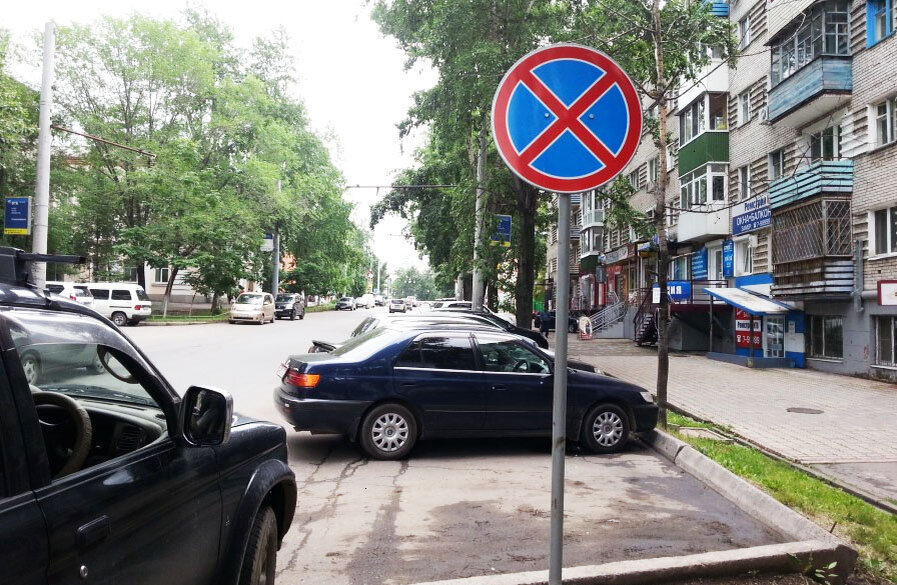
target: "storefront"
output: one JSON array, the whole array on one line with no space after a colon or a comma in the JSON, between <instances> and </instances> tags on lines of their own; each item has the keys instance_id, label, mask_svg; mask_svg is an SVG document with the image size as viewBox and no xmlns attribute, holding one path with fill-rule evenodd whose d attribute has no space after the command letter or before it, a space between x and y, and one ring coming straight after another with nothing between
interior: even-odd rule
<instances>
[{"instance_id":1,"label":"storefront","mask_svg":"<svg viewBox=\"0 0 897 585\"><path fill-rule=\"evenodd\" d=\"M636 248L634 244L627 244L605 255L604 259L605 271L607 282L608 295L607 304L611 304L614 298L622 300L627 298L637 287L637 277Z\"/></svg>"}]
</instances>

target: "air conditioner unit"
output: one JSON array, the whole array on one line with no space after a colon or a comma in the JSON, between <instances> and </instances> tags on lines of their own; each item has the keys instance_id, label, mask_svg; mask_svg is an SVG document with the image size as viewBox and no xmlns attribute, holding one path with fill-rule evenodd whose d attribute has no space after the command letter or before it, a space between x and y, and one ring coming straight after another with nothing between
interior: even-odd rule
<instances>
[{"instance_id":1,"label":"air conditioner unit","mask_svg":"<svg viewBox=\"0 0 897 585\"><path fill-rule=\"evenodd\" d=\"M760 123L765 124L769 124L769 115L768 106L764 106L766 107L761 108L759 112L758 116Z\"/></svg>"}]
</instances>

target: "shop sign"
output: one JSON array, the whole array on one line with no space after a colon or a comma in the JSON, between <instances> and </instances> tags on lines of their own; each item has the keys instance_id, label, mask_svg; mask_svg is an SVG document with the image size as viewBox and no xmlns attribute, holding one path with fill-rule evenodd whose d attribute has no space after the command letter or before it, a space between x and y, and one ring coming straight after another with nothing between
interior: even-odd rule
<instances>
[{"instance_id":1,"label":"shop sign","mask_svg":"<svg viewBox=\"0 0 897 585\"><path fill-rule=\"evenodd\" d=\"M707 264L708 252L706 248L703 248L691 255L691 260L692 276L694 280L706 280L708 277L708 268Z\"/></svg>"},{"instance_id":2,"label":"shop sign","mask_svg":"<svg viewBox=\"0 0 897 585\"><path fill-rule=\"evenodd\" d=\"M598 265L595 269L595 278L597 283L605 283L607 280L607 276L606 269L604 265Z\"/></svg>"},{"instance_id":3,"label":"shop sign","mask_svg":"<svg viewBox=\"0 0 897 585\"><path fill-rule=\"evenodd\" d=\"M635 246L632 244L628 244L606 254L604 260L605 264L613 264L629 258L635 255Z\"/></svg>"},{"instance_id":4,"label":"shop sign","mask_svg":"<svg viewBox=\"0 0 897 585\"><path fill-rule=\"evenodd\" d=\"M723 274L724 279L734 277L734 242L731 240L724 240L722 248Z\"/></svg>"},{"instance_id":5,"label":"shop sign","mask_svg":"<svg viewBox=\"0 0 897 585\"><path fill-rule=\"evenodd\" d=\"M769 206L769 199L768 195L761 195L745 201L732 207L732 235L738 235L754 231L770 226L771 222L771 212Z\"/></svg>"},{"instance_id":6,"label":"shop sign","mask_svg":"<svg viewBox=\"0 0 897 585\"><path fill-rule=\"evenodd\" d=\"M667 282L667 292L669 300L674 303L687 301L691 299L692 290L691 281L671 280ZM660 290L658 284L654 284L652 291L652 301L656 304L660 302Z\"/></svg>"},{"instance_id":7,"label":"shop sign","mask_svg":"<svg viewBox=\"0 0 897 585\"><path fill-rule=\"evenodd\" d=\"M736 308L735 313L735 325L736 347L741 348L751 348L751 315L745 311ZM762 348L762 318L755 315L753 332L755 348Z\"/></svg>"},{"instance_id":8,"label":"shop sign","mask_svg":"<svg viewBox=\"0 0 897 585\"><path fill-rule=\"evenodd\" d=\"M897 305L897 280L879 280L877 284L878 286L878 304L884 306L892 306Z\"/></svg>"}]
</instances>

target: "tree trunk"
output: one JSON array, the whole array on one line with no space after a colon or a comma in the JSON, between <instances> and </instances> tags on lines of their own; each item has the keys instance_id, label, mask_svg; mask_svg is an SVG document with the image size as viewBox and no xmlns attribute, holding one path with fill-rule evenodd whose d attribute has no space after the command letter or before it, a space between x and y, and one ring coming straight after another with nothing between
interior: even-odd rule
<instances>
[{"instance_id":1,"label":"tree trunk","mask_svg":"<svg viewBox=\"0 0 897 585\"><path fill-rule=\"evenodd\" d=\"M171 268L164 295L163 300L163 317L167 317L167 311L174 282L179 269L176 267Z\"/></svg>"},{"instance_id":2,"label":"tree trunk","mask_svg":"<svg viewBox=\"0 0 897 585\"><path fill-rule=\"evenodd\" d=\"M656 87L658 95L654 96L658 104L658 130L657 145L659 150L658 159L658 179L655 186L655 213L654 220L658 242L658 261L657 272L660 301L657 317L658 345L658 361L656 390L659 409L659 423L662 429L667 429L667 390L669 370L669 347L668 332L669 298L667 292L667 278L669 267L669 249L666 234L666 191L669 180L666 155L667 139L667 118L666 82L664 74L663 31L661 24L660 0L654 0L652 6L652 34L654 45L657 78Z\"/></svg>"},{"instance_id":3,"label":"tree trunk","mask_svg":"<svg viewBox=\"0 0 897 585\"><path fill-rule=\"evenodd\" d=\"M516 203L519 226L518 233L518 252L517 275L515 286L515 313L517 326L528 329L532 328L533 294L535 275L535 233L536 213L538 201L538 191L515 176Z\"/></svg>"},{"instance_id":4,"label":"tree trunk","mask_svg":"<svg viewBox=\"0 0 897 585\"><path fill-rule=\"evenodd\" d=\"M213 292L212 297L210 310L213 315L218 314L218 312L220 301L220 294L217 292Z\"/></svg>"}]
</instances>

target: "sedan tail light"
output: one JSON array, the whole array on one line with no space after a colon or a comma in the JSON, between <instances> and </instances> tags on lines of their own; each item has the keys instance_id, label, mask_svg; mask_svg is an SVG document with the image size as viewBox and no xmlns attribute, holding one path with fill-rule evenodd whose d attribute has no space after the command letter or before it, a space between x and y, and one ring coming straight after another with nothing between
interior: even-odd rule
<instances>
[{"instance_id":1,"label":"sedan tail light","mask_svg":"<svg viewBox=\"0 0 897 585\"><path fill-rule=\"evenodd\" d=\"M302 388L313 388L317 386L320 378L320 374L315 374L301 373L293 369L288 369L285 378L286 382L294 386Z\"/></svg>"},{"instance_id":2,"label":"sedan tail light","mask_svg":"<svg viewBox=\"0 0 897 585\"><path fill-rule=\"evenodd\" d=\"M142 306L140 305L135 305L134 310L138 310L137 311L141 310Z\"/></svg>"}]
</instances>

